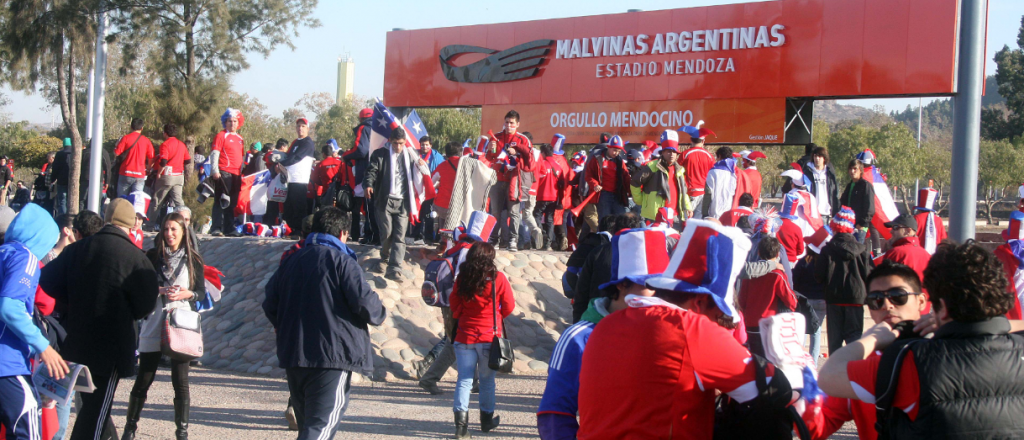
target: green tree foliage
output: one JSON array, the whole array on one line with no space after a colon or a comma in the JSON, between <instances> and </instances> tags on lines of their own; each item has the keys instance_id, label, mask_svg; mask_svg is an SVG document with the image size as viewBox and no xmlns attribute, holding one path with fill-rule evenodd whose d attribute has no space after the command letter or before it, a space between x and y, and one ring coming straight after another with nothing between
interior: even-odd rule
<instances>
[{"instance_id":1,"label":"green tree foliage","mask_svg":"<svg viewBox=\"0 0 1024 440\"><path fill-rule=\"evenodd\" d=\"M994 108L983 110L982 117L982 136L988 138L997 140L1014 138L1024 135L1024 17L1022 17L1020 30L1017 41L1017 48L1011 49L1008 45L996 53L994 58L997 64L996 79L998 83L998 93L1006 99L1006 109Z\"/></svg>"},{"instance_id":2,"label":"green tree foliage","mask_svg":"<svg viewBox=\"0 0 1024 440\"><path fill-rule=\"evenodd\" d=\"M357 96L353 96L338 103L334 103L332 98L330 101L332 105L324 112L322 104L316 111L316 121L313 128L315 137L321 145L331 138L335 139L342 150L346 151L353 147L355 139L353 128L359 124L358 112L362 109L372 106L372 99ZM312 111L312 101L306 109ZM326 94L326 98L330 98L330 94ZM326 101L321 96L322 103Z\"/></svg>"},{"instance_id":3,"label":"green tree foliage","mask_svg":"<svg viewBox=\"0 0 1024 440\"><path fill-rule=\"evenodd\" d=\"M159 78L160 88L155 92L158 99L158 113L162 119L176 122L183 127L185 133L198 134L209 117L222 111L217 105L227 93L230 75L249 67L245 57L250 53L267 56L277 47L283 45L294 49L291 40L302 27L319 27L319 21L312 16L317 0L110 0L122 9L115 22L123 31L123 66L143 64ZM147 47L142 42L155 41L156 45Z\"/></svg>"},{"instance_id":4,"label":"green tree foliage","mask_svg":"<svg viewBox=\"0 0 1024 440\"><path fill-rule=\"evenodd\" d=\"M66 0L58 2L47 0L10 0L4 3L3 15L0 19L0 43L4 57L3 71L12 89L30 92L41 91L51 103L60 108L62 120L74 147L72 156L68 211L73 214L78 211L82 137L79 130L79 112L78 97L85 85L84 79L91 64L91 50L94 46L96 23L94 19L98 4L97 0Z\"/></svg>"},{"instance_id":5,"label":"green tree foliage","mask_svg":"<svg viewBox=\"0 0 1024 440\"><path fill-rule=\"evenodd\" d=\"M432 139L435 147L440 147L451 141L462 143L467 139L475 139L481 135L481 110L464 108L427 108L416 110ZM545 143L551 141L548 139L535 139L535 143ZM475 141L470 142L475 146Z\"/></svg>"},{"instance_id":6,"label":"green tree foliage","mask_svg":"<svg viewBox=\"0 0 1024 440\"><path fill-rule=\"evenodd\" d=\"M979 176L982 204L989 225L999 224L992 216L993 208L998 204L1016 200L1017 194L1016 189L1021 181L1019 170L1024 169L1024 148L1005 140L998 141L982 140L979 153Z\"/></svg>"},{"instance_id":7,"label":"green tree foliage","mask_svg":"<svg viewBox=\"0 0 1024 440\"><path fill-rule=\"evenodd\" d=\"M45 162L47 154L61 150L63 146L63 140L54 137L37 135L30 138L22 140L8 146L0 147L0 155L8 156L16 165L28 167L38 170Z\"/></svg>"},{"instance_id":8,"label":"green tree foliage","mask_svg":"<svg viewBox=\"0 0 1024 440\"><path fill-rule=\"evenodd\" d=\"M280 138L291 139L295 136L293 120L288 120L270 115L266 107L255 98L243 93L239 93L231 91L227 95L223 102L222 107L238 108L242 111L246 122L239 132L248 145L258 142L272 144ZM203 135L198 137L199 144L204 152L208 153L212 144L213 135L222 130L219 112L208 118L207 125L202 131Z\"/></svg>"},{"instance_id":9,"label":"green tree foliage","mask_svg":"<svg viewBox=\"0 0 1024 440\"><path fill-rule=\"evenodd\" d=\"M953 108L951 99L943 99L933 101L923 106L921 110L922 141L939 141L950 142L952 138L952 132ZM903 124L908 127L916 139L919 115L918 107L908 105L904 111L898 112L890 112L890 117L895 121ZM994 90L989 90L989 95L998 93Z\"/></svg>"}]
</instances>

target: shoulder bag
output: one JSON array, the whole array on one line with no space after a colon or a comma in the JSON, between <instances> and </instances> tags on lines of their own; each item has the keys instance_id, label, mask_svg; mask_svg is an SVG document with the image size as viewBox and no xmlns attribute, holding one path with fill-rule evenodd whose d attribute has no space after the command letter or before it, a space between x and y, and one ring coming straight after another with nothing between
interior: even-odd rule
<instances>
[{"instance_id":1,"label":"shoulder bag","mask_svg":"<svg viewBox=\"0 0 1024 440\"><path fill-rule=\"evenodd\" d=\"M497 275L492 279L492 294L493 322L494 320L493 329L494 335L490 349L488 366L493 370L503 373L511 373L513 368L514 354L511 342L509 339L497 336L497 316L498 314L496 296L496 291ZM503 336L505 335L504 330L505 327L502 319Z\"/></svg>"},{"instance_id":2,"label":"shoulder bag","mask_svg":"<svg viewBox=\"0 0 1024 440\"><path fill-rule=\"evenodd\" d=\"M190 308L173 308L167 311L161 337L161 349L162 353L172 359L182 361L189 361L201 357L204 351L200 314ZM186 263L187 258L182 258L182 265L175 271L176 275Z\"/></svg>"}]
</instances>

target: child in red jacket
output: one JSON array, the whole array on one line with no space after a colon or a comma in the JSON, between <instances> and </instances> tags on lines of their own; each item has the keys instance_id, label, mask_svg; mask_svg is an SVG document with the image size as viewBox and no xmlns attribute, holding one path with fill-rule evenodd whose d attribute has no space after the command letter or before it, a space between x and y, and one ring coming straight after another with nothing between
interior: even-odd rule
<instances>
[{"instance_id":1,"label":"child in red jacket","mask_svg":"<svg viewBox=\"0 0 1024 440\"><path fill-rule=\"evenodd\" d=\"M761 318L773 316L782 311L794 311L797 306L797 301L794 293L788 283L785 273L778 268L764 276L743 281L739 292L738 303L747 327L748 345L751 352L763 356L765 355L758 324ZM781 243L775 238L767 235L758 243L758 256L763 260L778 262L780 258Z\"/></svg>"}]
</instances>

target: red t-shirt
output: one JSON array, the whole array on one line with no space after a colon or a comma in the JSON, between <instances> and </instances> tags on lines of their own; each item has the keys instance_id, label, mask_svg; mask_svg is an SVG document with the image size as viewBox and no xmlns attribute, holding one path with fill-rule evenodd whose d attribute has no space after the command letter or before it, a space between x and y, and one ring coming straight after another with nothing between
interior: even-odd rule
<instances>
[{"instance_id":1,"label":"red t-shirt","mask_svg":"<svg viewBox=\"0 0 1024 440\"><path fill-rule=\"evenodd\" d=\"M825 440L840 429L848 421L854 421L856 426L859 440L877 440L877 432L875 428L876 414L876 407L872 404L868 404L859 400L825 396L820 407L814 406L809 407L802 416L813 440Z\"/></svg>"},{"instance_id":2,"label":"red t-shirt","mask_svg":"<svg viewBox=\"0 0 1024 440\"><path fill-rule=\"evenodd\" d=\"M780 302L792 311L796 310L797 300L787 280L785 273L778 269L776 269L764 276L742 281L738 300L738 304L742 312L744 320L748 326L757 327L760 319L776 315Z\"/></svg>"},{"instance_id":3,"label":"red t-shirt","mask_svg":"<svg viewBox=\"0 0 1024 440\"><path fill-rule=\"evenodd\" d=\"M157 166L159 167L161 161L166 160L167 166L171 167L170 173L165 175L179 176L183 174L184 166L184 161L191 160L187 147L182 142L172 136L161 145L159 155L157 159Z\"/></svg>"},{"instance_id":4,"label":"red t-shirt","mask_svg":"<svg viewBox=\"0 0 1024 440\"><path fill-rule=\"evenodd\" d=\"M492 304L491 289L491 282L487 283L483 289L471 300L465 300L458 294L459 278L456 278L450 301L450 305L453 318L458 320L458 328L455 341L465 344L486 343L492 342L495 336L501 336L502 332L501 320L511 314L515 307L515 302L512 289L505 275L499 271L496 277L495 295L498 302L497 309L501 316L497 323L497 335L494 331L494 308Z\"/></svg>"},{"instance_id":5,"label":"red t-shirt","mask_svg":"<svg viewBox=\"0 0 1024 440\"><path fill-rule=\"evenodd\" d=\"M685 168L685 181L688 191L688 195L692 197L702 196L705 192L706 176L715 163L714 158L703 147L691 147L682 153L677 162Z\"/></svg>"},{"instance_id":6,"label":"red t-shirt","mask_svg":"<svg viewBox=\"0 0 1024 440\"><path fill-rule=\"evenodd\" d=\"M224 131L220 131L215 137L211 151L219 151L218 169L222 172L239 175L243 164L245 146L243 138L236 133L231 133Z\"/></svg>"},{"instance_id":7,"label":"red t-shirt","mask_svg":"<svg viewBox=\"0 0 1024 440\"><path fill-rule=\"evenodd\" d=\"M920 386L916 365L912 350L908 349L900 370L897 386L892 403L893 407L903 410L908 416L911 421L915 420L919 410ZM847 363L847 374L855 393L860 401L872 405L876 403L875 393L878 369L882 353L878 350L864 360Z\"/></svg>"},{"instance_id":8,"label":"red t-shirt","mask_svg":"<svg viewBox=\"0 0 1024 440\"><path fill-rule=\"evenodd\" d=\"M803 257L806 252L806 245L801 227L793 221L789 219L783 219L782 224L776 234L777 238L786 251L789 262L794 264L798 260Z\"/></svg>"},{"instance_id":9,"label":"red t-shirt","mask_svg":"<svg viewBox=\"0 0 1024 440\"><path fill-rule=\"evenodd\" d=\"M633 306L605 317L594 329L584 350L580 378L579 400L580 428L577 438L581 440L606 439L644 439L667 438L671 432L682 438L712 439L716 390L721 390L742 403L757 397L755 366L748 350L738 343L730 332L703 316L653 299L646 306ZM772 376L775 370L769 365L765 374Z\"/></svg>"},{"instance_id":10,"label":"red t-shirt","mask_svg":"<svg viewBox=\"0 0 1024 440\"><path fill-rule=\"evenodd\" d=\"M448 159L436 167L432 176L432 181L436 183L437 192L434 201L434 205L445 209L449 208L460 157L456 156Z\"/></svg>"},{"instance_id":11,"label":"red t-shirt","mask_svg":"<svg viewBox=\"0 0 1024 440\"><path fill-rule=\"evenodd\" d=\"M665 208L677 209L679 198L679 190L676 175L676 166L674 165L668 168L668 174L669 198L665 202Z\"/></svg>"},{"instance_id":12,"label":"red t-shirt","mask_svg":"<svg viewBox=\"0 0 1024 440\"><path fill-rule=\"evenodd\" d=\"M152 160L154 157L154 149L151 141L140 133L132 132L122 137L115 148L115 156L119 156L127 149L131 146L131 149L127 154L119 170L119 175L138 178L146 177L147 173L147 160ZM132 147L132 143L136 144Z\"/></svg>"}]
</instances>

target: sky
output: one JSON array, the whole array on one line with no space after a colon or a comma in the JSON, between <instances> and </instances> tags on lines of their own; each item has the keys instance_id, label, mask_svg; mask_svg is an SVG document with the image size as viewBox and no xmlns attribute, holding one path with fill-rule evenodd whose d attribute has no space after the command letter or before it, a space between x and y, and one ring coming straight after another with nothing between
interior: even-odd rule
<instances>
[{"instance_id":1,"label":"sky","mask_svg":"<svg viewBox=\"0 0 1024 440\"><path fill-rule=\"evenodd\" d=\"M384 58L386 33L394 28L414 29L508 22L625 12L626 9L657 10L744 2L728 0L634 0L627 2L611 0L518 0L514 2L447 1L427 0L358 1L320 0L315 13L323 25L315 29L301 29L298 37L293 40L295 51L282 46L265 58L255 55L249 57L250 68L234 76L233 89L256 98L267 107L270 113L276 115L291 107L306 93L323 92L335 95L337 78L337 61L340 56L350 55L356 62L354 90L357 95L380 98L383 92ZM995 74L993 55L1005 45L1014 47L1024 11L1024 0L990 0L986 75ZM11 104L1 110L11 114L13 120L27 120L34 123L48 123L60 115L38 95L26 95L0 86L1 91L11 99ZM887 110L903 110L909 105L917 107L918 98L846 100L840 103L867 106L883 105Z\"/></svg>"}]
</instances>

